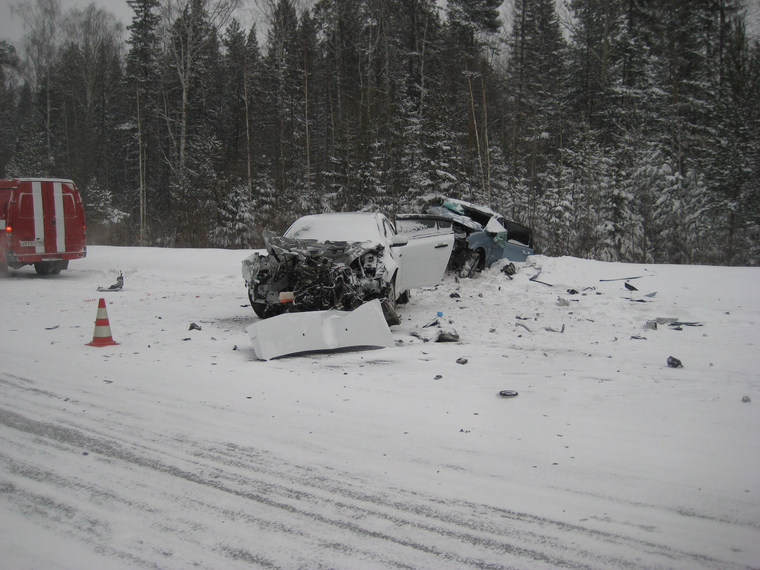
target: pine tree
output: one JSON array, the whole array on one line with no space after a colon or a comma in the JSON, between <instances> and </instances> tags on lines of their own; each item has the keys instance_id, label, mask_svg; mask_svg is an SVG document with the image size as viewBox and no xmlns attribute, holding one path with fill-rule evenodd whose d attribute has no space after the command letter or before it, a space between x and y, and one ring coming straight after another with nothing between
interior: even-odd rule
<instances>
[{"instance_id":1,"label":"pine tree","mask_svg":"<svg viewBox=\"0 0 760 570\"><path fill-rule=\"evenodd\" d=\"M519 0L514 4L513 27L509 43L509 93L511 121L508 127L511 137L507 142L511 159L511 186L528 194L522 199L527 211L518 214L530 225L538 227L543 214L540 206L547 181L544 174L562 168L560 150L566 142L564 95L566 87L566 47L559 26L554 4L551 0Z\"/></svg>"},{"instance_id":2,"label":"pine tree","mask_svg":"<svg viewBox=\"0 0 760 570\"><path fill-rule=\"evenodd\" d=\"M13 155L14 132L19 120L17 113L17 107L18 89L16 77L19 64L19 60L14 46L0 39L0 178L4 178L7 164Z\"/></svg>"},{"instance_id":3,"label":"pine tree","mask_svg":"<svg viewBox=\"0 0 760 570\"><path fill-rule=\"evenodd\" d=\"M159 0L127 0L129 5L135 13L131 24L128 28L130 35L127 43L131 46L126 58L126 92L133 109L135 139L134 143L137 148L137 180L136 180L139 210L139 244L145 246L148 234L147 212L148 208L149 161L153 154L149 141L156 136L155 129L151 128L156 114L155 90L148 88L156 84L158 77L156 55L158 48L158 37L157 32L160 20L156 10L159 5ZM149 136L152 130L153 137Z\"/></svg>"}]
</instances>

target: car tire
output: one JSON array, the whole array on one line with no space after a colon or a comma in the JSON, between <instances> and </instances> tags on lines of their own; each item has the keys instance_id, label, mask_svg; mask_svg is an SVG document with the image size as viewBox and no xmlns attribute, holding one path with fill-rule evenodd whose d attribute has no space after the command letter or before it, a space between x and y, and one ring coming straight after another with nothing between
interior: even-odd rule
<instances>
[{"instance_id":1,"label":"car tire","mask_svg":"<svg viewBox=\"0 0 760 570\"><path fill-rule=\"evenodd\" d=\"M481 250L475 250L469 252L459 272L459 277L464 278L471 278L478 272L482 270L484 263L484 257Z\"/></svg>"},{"instance_id":2,"label":"car tire","mask_svg":"<svg viewBox=\"0 0 760 570\"><path fill-rule=\"evenodd\" d=\"M254 301L250 291L248 295L251 307L257 316L261 319L267 318L266 303L256 302Z\"/></svg>"},{"instance_id":3,"label":"car tire","mask_svg":"<svg viewBox=\"0 0 760 570\"><path fill-rule=\"evenodd\" d=\"M394 275L389 288L387 297L381 303L385 320L389 326L397 325L401 323L401 319L396 311L397 298L396 297L396 276Z\"/></svg>"},{"instance_id":4,"label":"car tire","mask_svg":"<svg viewBox=\"0 0 760 570\"><path fill-rule=\"evenodd\" d=\"M53 274L54 270L52 263L43 261L44 262L38 262L34 263L35 272L39 275L48 275Z\"/></svg>"}]
</instances>

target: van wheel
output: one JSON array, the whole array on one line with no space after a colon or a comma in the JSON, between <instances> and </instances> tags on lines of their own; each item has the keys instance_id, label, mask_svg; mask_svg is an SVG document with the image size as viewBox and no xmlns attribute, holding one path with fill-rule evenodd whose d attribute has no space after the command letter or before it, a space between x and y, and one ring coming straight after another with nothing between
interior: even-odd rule
<instances>
[{"instance_id":1,"label":"van wheel","mask_svg":"<svg viewBox=\"0 0 760 570\"><path fill-rule=\"evenodd\" d=\"M42 262L38 262L34 263L34 268L38 275L47 275L54 274L54 270L52 262ZM60 270L57 271L60 273Z\"/></svg>"}]
</instances>

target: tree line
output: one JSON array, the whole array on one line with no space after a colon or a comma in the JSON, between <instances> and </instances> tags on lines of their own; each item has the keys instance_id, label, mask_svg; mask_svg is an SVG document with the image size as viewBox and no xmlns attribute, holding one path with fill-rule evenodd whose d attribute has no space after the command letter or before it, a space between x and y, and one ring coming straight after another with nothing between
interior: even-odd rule
<instances>
[{"instance_id":1,"label":"tree line","mask_svg":"<svg viewBox=\"0 0 760 570\"><path fill-rule=\"evenodd\" d=\"M760 263L760 42L748 35L743 0L567 0L558 7L556 0L513 0L503 22L497 0L351 0L263 0L267 26L244 29L233 16L238 0L127 0L135 15L125 31L110 13L93 5L62 13L59 0L30 0L12 7L25 26L22 48L0 41L0 177L56 176L74 179L85 198L91 242L191 247L261 247L263 229L281 230L303 213L368 209L390 214L422 210L437 196L445 195L484 204L533 229L537 252L618 261L752 265Z\"/></svg>"}]
</instances>

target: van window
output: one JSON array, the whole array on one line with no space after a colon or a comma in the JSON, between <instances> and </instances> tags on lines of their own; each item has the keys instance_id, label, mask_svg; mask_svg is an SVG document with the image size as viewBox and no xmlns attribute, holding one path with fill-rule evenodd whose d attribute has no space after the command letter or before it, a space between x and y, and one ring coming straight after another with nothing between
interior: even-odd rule
<instances>
[{"instance_id":1,"label":"van window","mask_svg":"<svg viewBox=\"0 0 760 570\"><path fill-rule=\"evenodd\" d=\"M34 218L34 212L33 195L30 193L21 193L19 199L19 218Z\"/></svg>"}]
</instances>

